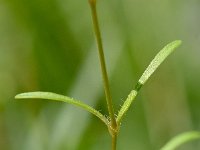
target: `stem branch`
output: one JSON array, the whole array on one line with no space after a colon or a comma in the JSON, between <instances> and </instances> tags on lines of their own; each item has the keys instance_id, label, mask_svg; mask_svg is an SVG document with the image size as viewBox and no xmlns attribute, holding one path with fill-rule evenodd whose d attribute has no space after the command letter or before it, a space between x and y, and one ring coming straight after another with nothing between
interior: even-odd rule
<instances>
[{"instance_id":1,"label":"stem branch","mask_svg":"<svg viewBox=\"0 0 200 150\"><path fill-rule=\"evenodd\" d=\"M99 25L97 14L96 7L96 0L89 0L90 5L91 7L93 23L94 29L96 40L98 47L99 56L101 67L103 81L107 104L108 109L110 118L111 120L111 127L115 129L117 127L116 120L114 115L114 111L113 106L112 99L109 86L109 82L106 68L105 59L103 49L103 47L101 35Z\"/></svg>"}]
</instances>

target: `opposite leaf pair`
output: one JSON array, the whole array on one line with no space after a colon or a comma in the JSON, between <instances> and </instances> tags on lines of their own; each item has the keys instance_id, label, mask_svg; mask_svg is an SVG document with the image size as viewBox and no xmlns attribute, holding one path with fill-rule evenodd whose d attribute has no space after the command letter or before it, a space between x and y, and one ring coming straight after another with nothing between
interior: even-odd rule
<instances>
[{"instance_id":1,"label":"opposite leaf pair","mask_svg":"<svg viewBox=\"0 0 200 150\"><path fill-rule=\"evenodd\" d=\"M160 65L181 43L181 41L177 40L178 41L171 42L160 51L151 62L140 78L138 82L135 87L135 89L131 91L124 103L119 111L116 119L118 127L120 127L121 121L123 117L128 110L130 106L133 102L137 95L140 89L146 82L149 78ZM40 99L45 99L59 101L65 102L76 106L80 107L96 116L102 121L105 123L109 130L112 130L110 124L110 120L98 111L90 106L82 102L69 97L49 92L28 92L30 93L25 93L19 94L14 97L17 99L33 99L31 98ZM164 146L161 150L173 150L180 145L188 141L195 139L200 138L200 133L198 132L189 132L180 135L171 140L169 143Z\"/></svg>"},{"instance_id":2,"label":"opposite leaf pair","mask_svg":"<svg viewBox=\"0 0 200 150\"><path fill-rule=\"evenodd\" d=\"M181 41L178 40L171 43L166 46L158 53L144 72L134 89L128 96L118 113L117 118L117 124L119 125L121 122L122 118L129 108L133 101L137 95L137 94L140 89L145 83L153 73L166 58L181 44ZM27 92L29 93L24 93L16 95L15 98L18 99L29 99L33 98L38 99L45 99L59 101L65 102L82 108L96 116L101 120L109 127L109 119L105 117L105 116L95 109L88 105L82 102L69 97L53 93L49 92Z\"/></svg>"}]
</instances>

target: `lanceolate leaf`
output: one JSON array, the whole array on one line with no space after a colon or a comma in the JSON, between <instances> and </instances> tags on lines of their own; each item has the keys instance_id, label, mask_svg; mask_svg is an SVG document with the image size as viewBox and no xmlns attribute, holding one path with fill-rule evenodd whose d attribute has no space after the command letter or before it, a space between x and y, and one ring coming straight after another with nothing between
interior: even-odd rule
<instances>
[{"instance_id":1,"label":"lanceolate leaf","mask_svg":"<svg viewBox=\"0 0 200 150\"><path fill-rule=\"evenodd\" d=\"M154 72L160 65L175 49L176 48L181 44L181 42L180 40L176 40L176 41L170 43L163 48L155 57L151 62L140 78L138 82L135 87L135 90L131 91L131 92L128 96L128 97L122 106L118 114L117 119L117 123L120 124L122 118L129 108L132 103L136 97L138 92L140 89L145 83Z\"/></svg>"},{"instance_id":2,"label":"lanceolate leaf","mask_svg":"<svg viewBox=\"0 0 200 150\"><path fill-rule=\"evenodd\" d=\"M131 92L128 96L126 100L118 113L117 118L117 123L120 124L122 118L126 112L129 108L131 104L137 95L137 91L134 90L132 91Z\"/></svg>"},{"instance_id":3,"label":"lanceolate leaf","mask_svg":"<svg viewBox=\"0 0 200 150\"><path fill-rule=\"evenodd\" d=\"M160 149L163 150L174 150L183 144L187 142L195 140L200 138L200 132L193 131L191 132L187 132L179 135L173 138L162 148Z\"/></svg>"},{"instance_id":4,"label":"lanceolate leaf","mask_svg":"<svg viewBox=\"0 0 200 150\"><path fill-rule=\"evenodd\" d=\"M101 113L90 106L87 105L77 100L75 100L72 98L65 96L49 92L27 92L29 93L24 93L16 95L15 98L16 99L45 99L57 101L60 101L72 104L76 106L80 107L93 114L99 118L101 120L107 125L108 125L108 121L106 117L101 114Z\"/></svg>"},{"instance_id":5,"label":"lanceolate leaf","mask_svg":"<svg viewBox=\"0 0 200 150\"><path fill-rule=\"evenodd\" d=\"M139 78L139 83L143 85L149 78L160 65L177 47L182 43L180 40L175 40L177 41L174 41L165 46L155 57L151 62L150 64L144 72L140 79Z\"/></svg>"}]
</instances>

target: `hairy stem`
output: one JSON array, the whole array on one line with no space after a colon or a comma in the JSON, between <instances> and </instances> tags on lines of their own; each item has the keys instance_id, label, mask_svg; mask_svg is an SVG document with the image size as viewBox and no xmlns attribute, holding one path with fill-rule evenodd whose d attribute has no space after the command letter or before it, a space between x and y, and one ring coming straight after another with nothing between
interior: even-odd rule
<instances>
[{"instance_id":1,"label":"hairy stem","mask_svg":"<svg viewBox=\"0 0 200 150\"><path fill-rule=\"evenodd\" d=\"M116 123L116 119L115 119L113 106L112 99L109 86L109 82L106 68L105 59L103 49L103 47L101 35L99 25L97 14L96 7L96 0L89 0L89 1L91 8L93 23L95 35L98 47L99 56L101 67L103 81L107 104L108 109L110 118L111 120L111 127L115 129L117 125Z\"/></svg>"}]
</instances>

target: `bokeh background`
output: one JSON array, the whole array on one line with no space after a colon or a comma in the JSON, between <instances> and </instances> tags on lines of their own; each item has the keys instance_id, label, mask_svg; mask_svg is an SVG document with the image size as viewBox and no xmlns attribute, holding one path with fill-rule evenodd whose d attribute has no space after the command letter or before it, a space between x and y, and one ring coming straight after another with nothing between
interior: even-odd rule
<instances>
[{"instance_id":1,"label":"bokeh background","mask_svg":"<svg viewBox=\"0 0 200 150\"><path fill-rule=\"evenodd\" d=\"M16 93L31 91L49 91L70 96L80 100L107 114L99 64L93 32L89 6L86 0L0 0L0 150L110 150L110 138L106 128L97 118L78 108L63 103L44 100L13 100ZM162 47L173 40L181 39L184 43L154 74L142 90L126 116L121 127L118 144L118 150L157 150L176 134L192 130L200 130L200 46L200 0L192 0L98 0L98 9L109 75L112 93L116 112L137 81L149 62ZM189 144L184 145L178 150L200 150L200 142L196 141Z\"/></svg>"}]
</instances>

